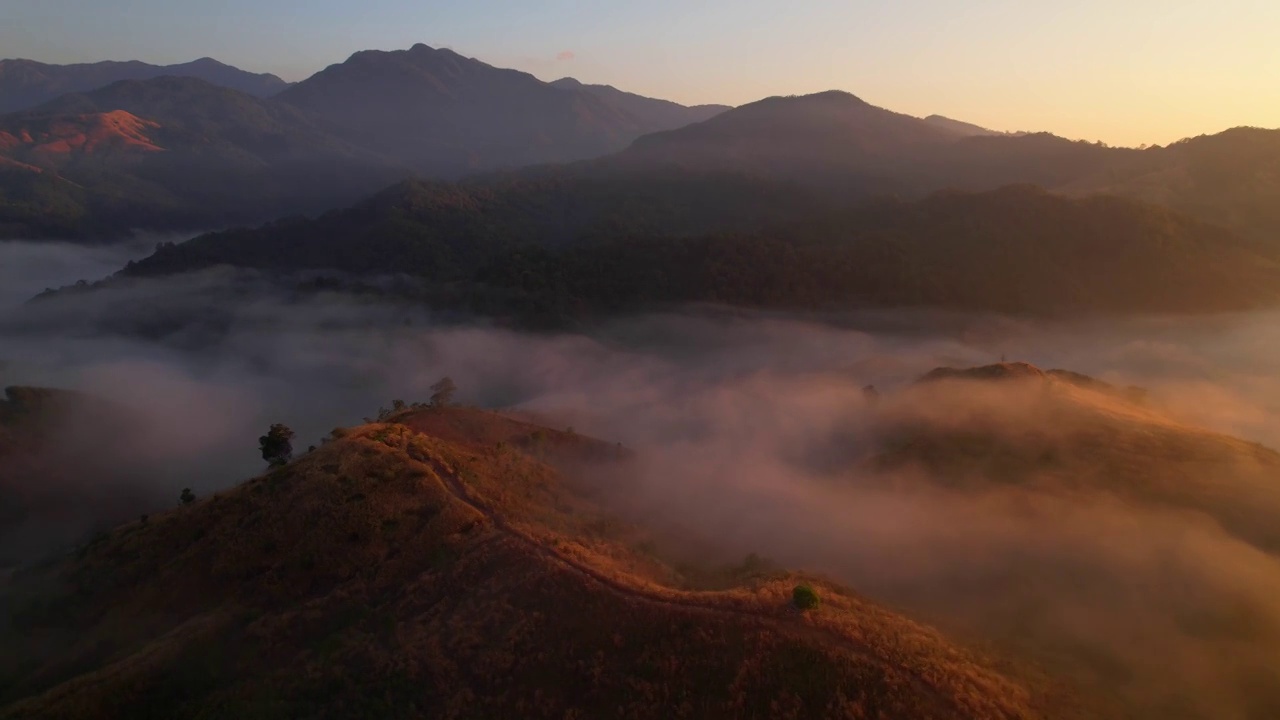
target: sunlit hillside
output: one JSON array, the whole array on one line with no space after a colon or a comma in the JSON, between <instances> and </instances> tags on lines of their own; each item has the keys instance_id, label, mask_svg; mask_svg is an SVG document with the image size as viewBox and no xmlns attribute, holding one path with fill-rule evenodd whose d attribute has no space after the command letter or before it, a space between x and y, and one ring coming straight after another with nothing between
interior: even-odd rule
<instances>
[{"instance_id":1,"label":"sunlit hillside","mask_svg":"<svg viewBox=\"0 0 1280 720\"><path fill-rule=\"evenodd\" d=\"M423 713L436 717L524 716L737 717L765 712L771 717L1036 718L1031 692L926 629L825 581L784 575L716 593L672 590L669 568L628 543L631 532L564 490L554 470L507 441L513 424L495 415L487 424L473 411L430 410L336 433L331 441L292 464L193 504L120 527L88 545L75 558L15 576L4 663L6 717L96 718L162 714L233 718L261 712L289 716L334 712L353 718ZM791 604L792 589L810 582L822 599L819 608L801 612ZM450 428L448 439L417 433L412 428Z\"/></svg>"}]
</instances>

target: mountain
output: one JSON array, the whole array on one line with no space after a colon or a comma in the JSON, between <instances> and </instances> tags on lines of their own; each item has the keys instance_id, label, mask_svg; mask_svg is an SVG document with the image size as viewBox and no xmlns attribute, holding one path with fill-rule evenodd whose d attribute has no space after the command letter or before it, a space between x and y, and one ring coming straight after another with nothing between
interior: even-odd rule
<instances>
[{"instance_id":1,"label":"mountain","mask_svg":"<svg viewBox=\"0 0 1280 720\"><path fill-rule=\"evenodd\" d=\"M679 129L646 135L619 156L619 161L648 164L674 164L689 168L745 171L822 182L834 173L874 180L885 193L893 191L905 159L928 153L957 139L955 131L918 118L878 108L846 92L832 91L805 96L773 97L726 111L708 120Z\"/></svg>"},{"instance_id":2,"label":"mountain","mask_svg":"<svg viewBox=\"0 0 1280 720\"><path fill-rule=\"evenodd\" d=\"M146 80L163 76L190 77L259 97L269 97L287 88L289 84L274 75L249 73L209 58L202 58L188 63L159 66L136 61L59 65L53 65L22 59L0 59L0 114L31 108L65 94L90 91L124 80Z\"/></svg>"},{"instance_id":3,"label":"mountain","mask_svg":"<svg viewBox=\"0 0 1280 720\"><path fill-rule=\"evenodd\" d=\"M651 132L674 129L706 120L730 109L729 106L709 104L690 106L684 106L670 101L651 98L623 91L609 85L585 84L573 78L567 77L551 82L552 86L575 92L587 92L640 121Z\"/></svg>"},{"instance_id":4,"label":"mountain","mask_svg":"<svg viewBox=\"0 0 1280 720\"><path fill-rule=\"evenodd\" d=\"M318 117L325 127L352 143L405 161L424 174L439 177L542 163L571 161L603 155L623 148L634 138L657 129L651 122L586 90L551 86L524 72L497 68L450 51L419 44L405 51L361 51L282 92L277 99Z\"/></svg>"},{"instance_id":5,"label":"mountain","mask_svg":"<svg viewBox=\"0 0 1280 720\"><path fill-rule=\"evenodd\" d=\"M1011 183L1045 184L1057 178L1072 179L1098 170L1124 151L1063 139L1047 134L1002 134L935 115L922 119L880 108L844 91L830 91L804 96L772 97L723 112L704 122L643 137L616 158L619 163L674 164L692 168L744 171L823 184L834 178L863 178L881 196L900 190L917 193L952 187L978 190Z\"/></svg>"},{"instance_id":6,"label":"mountain","mask_svg":"<svg viewBox=\"0 0 1280 720\"><path fill-rule=\"evenodd\" d=\"M1215 134L1186 139L1169 145L1128 153L1123 162L1111 163L1105 170L1079 176L1063 184L1063 191L1078 193L1105 192L1126 195L1166 205L1226 226L1237 228L1260 241L1274 245L1280 234L1280 129L1241 127Z\"/></svg>"},{"instance_id":7,"label":"mountain","mask_svg":"<svg viewBox=\"0 0 1280 720\"><path fill-rule=\"evenodd\" d=\"M1137 151L1109 148L1097 144L1071 141L1045 133L1000 134L938 116L922 119L876 107L846 92L832 91L804 96L773 97L724 112L707 121L671 131L646 135L612 160L623 166L675 165L700 170L738 171L797 181L855 198L894 196L919 197L940 189L988 190L1011 184L1034 184L1055 189L1128 161Z\"/></svg>"},{"instance_id":8,"label":"mountain","mask_svg":"<svg viewBox=\"0 0 1280 720\"><path fill-rule=\"evenodd\" d=\"M1008 719L1041 717L1042 690L1002 674L934 631L891 613L831 582L785 572L734 571L730 589L702 590L696 575L683 575L650 548L647 532L609 517L543 458L548 447L603 463L626 463L607 444L473 409L412 410L357 428L336 430L324 444L289 464L198 502L115 528L66 559L14 574L3 596L0 714L10 718L241 717L672 717L673 709L699 718L770 717ZM802 612L792 604L793 588L802 583L816 588L821 606Z\"/></svg>"},{"instance_id":9,"label":"mountain","mask_svg":"<svg viewBox=\"0 0 1280 720\"><path fill-rule=\"evenodd\" d=\"M192 78L162 77L144 81L123 81L89 92L66 95L32 110L0 116L0 156L8 162L0 171L0 225L12 226L11 235L79 235L110 234L137 227L182 229L261 221L288 212L312 212L359 197L407 173L385 159L332 137L297 109Z\"/></svg>"},{"instance_id":10,"label":"mountain","mask_svg":"<svg viewBox=\"0 0 1280 720\"><path fill-rule=\"evenodd\" d=\"M309 270L364 274L403 273L471 291L437 301L475 311L553 323L674 303L707 302L780 309L839 309L874 306L914 306L1050 315L1240 310L1280 304L1280 257L1253 247L1230 232L1154 206L1113 197L1071 199L1022 185L984 193L944 192L916 202L888 202L849 211L793 186L728 175L681 173L667 169L638 180L635 174L566 175L534 184L523 178L499 185L406 184L349 209L321 217L196 238L128 265L122 276L163 275L225 265L283 272Z\"/></svg>"}]
</instances>

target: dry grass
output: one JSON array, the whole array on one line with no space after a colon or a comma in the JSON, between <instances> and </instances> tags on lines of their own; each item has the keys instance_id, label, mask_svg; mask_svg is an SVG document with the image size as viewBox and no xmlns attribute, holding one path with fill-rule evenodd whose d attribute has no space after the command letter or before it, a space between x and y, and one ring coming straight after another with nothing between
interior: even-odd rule
<instances>
[{"instance_id":1,"label":"dry grass","mask_svg":"<svg viewBox=\"0 0 1280 720\"><path fill-rule=\"evenodd\" d=\"M469 410L421 411L352 430L288 466L185 508L120 528L63 565L14 580L41 599L15 611L0 682L5 717L387 717L706 718L723 717L1016 718L1037 716L1029 692L930 631L818 579L804 578L822 594L822 608L802 615L787 607L792 587L802 579L788 576L722 592L686 592L670 587L674 571L631 547L632 533L565 488L556 471L536 458L539 448L518 442L537 427ZM541 430L558 452L611 448L567 433ZM57 583L57 592L38 589L39 583Z\"/></svg>"}]
</instances>

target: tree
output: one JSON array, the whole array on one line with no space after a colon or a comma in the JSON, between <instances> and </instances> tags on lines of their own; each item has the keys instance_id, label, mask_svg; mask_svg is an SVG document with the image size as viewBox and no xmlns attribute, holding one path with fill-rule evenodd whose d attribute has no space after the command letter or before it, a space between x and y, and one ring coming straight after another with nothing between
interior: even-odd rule
<instances>
[{"instance_id":1,"label":"tree","mask_svg":"<svg viewBox=\"0 0 1280 720\"><path fill-rule=\"evenodd\" d=\"M453 397L457 389L456 384L447 376L431 386L432 394L430 397L430 405L433 407L445 407L452 404Z\"/></svg>"},{"instance_id":2,"label":"tree","mask_svg":"<svg viewBox=\"0 0 1280 720\"><path fill-rule=\"evenodd\" d=\"M804 611L816 608L820 603L820 599L817 593L811 586L806 584L796 586L793 590L793 604L799 610Z\"/></svg>"},{"instance_id":3,"label":"tree","mask_svg":"<svg viewBox=\"0 0 1280 720\"><path fill-rule=\"evenodd\" d=\"M291 441L295 436L294 431L282 424L273 424L266 435L259 437L260 448L263 459L273 466L281 466L288 463L291 459L293 450Z\"/></svg>"},{"instance_id":4,"label":"tree","mask_svg":"<svg viewBox=\"0 0 1280 720\"><path fill-rule=\"evenodd\" d=\"M190 488L184 488L180 495L180 501L182 505L189 505L195 502L196 497Z\"/></svg>"}]
</instances>

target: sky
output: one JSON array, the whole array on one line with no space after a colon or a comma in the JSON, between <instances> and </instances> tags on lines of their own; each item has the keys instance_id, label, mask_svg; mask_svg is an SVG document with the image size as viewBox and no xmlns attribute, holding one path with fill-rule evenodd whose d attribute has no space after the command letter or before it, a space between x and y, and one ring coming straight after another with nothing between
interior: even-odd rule
<instances>
[{"instance_id":1,"label":"sky","mask_svg":"<svg viewBox=\"0 0 1280 720\"><path fill-rule=\"evenodd\" d=\"M23 57L54 63L135 59L164 64L210 56L245 69L299 80L362 49L404 49L419 41L550 80L567 76L685 103L741 104L769 96L843 89L881 107L920 116L936 113L1001 130L1039 130L1116 145L1160 144L1241 125L1280 128L1280 3L1276 0L849 0L479 0L201 0L0 0L0 57Z\"/></svg>"}]
</instances>

